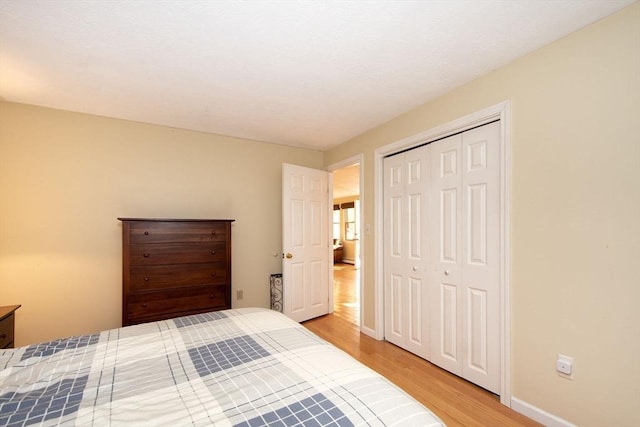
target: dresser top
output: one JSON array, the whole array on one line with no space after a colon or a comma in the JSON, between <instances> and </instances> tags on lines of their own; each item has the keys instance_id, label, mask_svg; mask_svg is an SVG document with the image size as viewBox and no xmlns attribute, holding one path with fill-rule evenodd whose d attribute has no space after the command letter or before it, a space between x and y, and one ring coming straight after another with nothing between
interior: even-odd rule
<instances>
[{"instance_id":1,"label":"dresser top","mask_svg":"<svg viewBox=\"0 0 640 427\"><path fill-rule=\"evenodd\" d=\"M118 217L117 219L121 221L129 221L162 222L234 222L234 219L186 219L164 218L128 218Z\"/></svg>"},{"instance_id":2,"label":"dresser top","mask_svg":"<svg viewBox=\"0 0 640 427\"><path fill-rule=\"evenodd\" d=\"M0 307L0 320L1 320L10 315L14 312L19 308L22 306L20 305L13 305L9 306L4 306Z\"/></svg>"}]
</instances>

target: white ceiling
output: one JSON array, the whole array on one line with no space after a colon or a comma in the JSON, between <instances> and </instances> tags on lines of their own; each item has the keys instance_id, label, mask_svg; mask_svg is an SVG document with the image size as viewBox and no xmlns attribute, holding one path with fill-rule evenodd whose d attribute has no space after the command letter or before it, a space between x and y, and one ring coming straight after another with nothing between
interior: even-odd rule
<instances>
[{"instance_id":1,"label":"white ceiling","mask_svg":"<svg viewBox=\"0 0 640 427\"><path fill-rule=\"evenodd\" d=\"M319 0L300 1L162 0L0 0L0 97L5 100L277 143L325 150L389 120L475 78L631 4L634 0L509 0L341 1Z\"/></svg>"}]
</instances>

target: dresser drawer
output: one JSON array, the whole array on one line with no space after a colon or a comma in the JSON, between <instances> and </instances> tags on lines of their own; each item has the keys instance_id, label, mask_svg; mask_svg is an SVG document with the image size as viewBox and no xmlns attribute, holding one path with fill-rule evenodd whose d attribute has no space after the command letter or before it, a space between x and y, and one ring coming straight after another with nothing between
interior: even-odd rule
<instances>
[{"instance_id":1,"label":"dresser drawer","mask_svg":"<svg viewBox=\"0 0 640 427\"><path fill-rule=\"evenodd\" d=\"M227 281L227 266L225 262L214 262L203 264L186 264L170 265L148 266L135 266L130 269L129 286L129 292L135 292L185 287L209 284L225 284Z\"/></svg>"},{"instance_id":2,"label":"dresser drawer","mask_svg":"<svg viewBox=\"0 0 640 427\"><path fill-rule=\"evenodd\" d=\"M211 242L224 242L227 238L226 233L227 227L227 223L205 222L150 222L139 221L131 223L129 230L131 243L160 243L175 242L188 243Z\"/></svg>"},{"instance_id":3,"label":"dresser drawer","mask_svg":"<svg viewBox=\"0 0 640 427\"><path fill-rule=\"evenodd\" d=\"M186 244L182 243L178 244L171 243L149 244L138 244L130 246L130 262L131 266L148 265L179 264L188 263L198 263L221 262L226 260L227 255L225 242L214 242L212 243L196 243Z\"/></svg>"},{"instance_id":4,"label":"dresser drawer","mask_svg":"<svg viewBox=\"0 0 640 427\"><path fill-rule=\"evenodd\" d=\"M143 322L147 319L151 319L156 320L177 317L183 314L219 310L219 309L230 308L227 304L228 297L227 292L227 287L222 286L210 286L172 291L154 292L135 294L130 294L128 298L127 309L127 314L131 324Z\"/></svg>"},{"instance_id":5,"label":"dresser drawer","mask_svg":"<svg viewBox=\"0 0 640 427\"><path fill-rule=\"evenodd\" d=\"M14 333L15 315L11 314L0 321L0 349L3 349L13 347L14 337Z\"/></svg>"}]
</instances>

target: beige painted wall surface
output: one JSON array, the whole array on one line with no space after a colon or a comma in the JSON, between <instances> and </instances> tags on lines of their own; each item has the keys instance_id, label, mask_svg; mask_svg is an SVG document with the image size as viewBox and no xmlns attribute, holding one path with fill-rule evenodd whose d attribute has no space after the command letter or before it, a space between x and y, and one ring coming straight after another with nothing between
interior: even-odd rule
<instances>
[{"instance_id":1,"label":"beige painted wall surface","mask_svg":"<svg viewBox=\"0 0 640 427\"><path fill-rule=\"evenodd\" d=\"M281 271L281 165L284 161L320 169L324 155L320 152L55 110L2 102L0 106L0 305L23 304L16 317L17 345L118 327L121 323L121 225L117 217L213 218L235 219L232 228L233 274L233 306L269 306L269 274ZM244 289L244 300L235 301L235 290Z\"/></svg>"},{"instance_id":2,"label":"beige painted wall surface","mask_svg":"<svg viewBox=\"0 0 640 427\"><path fill-rule=\"evenodd\" d=\"M374 200L374 149L424 131L505 100L512 102L512 396L580 426L640 426L640 184L640 3L636 3L622 11L489 74L326 153L325 166L364 152L364 193L367 200ZM374 239L372 235L363 248L365 264L363 306L365 326L374 328ZM572 381L561 377L554 370L558 352L574 357L575 370ZM372 203L363 214L365 223L375 223Z\"/></svg>"}]
</instances>

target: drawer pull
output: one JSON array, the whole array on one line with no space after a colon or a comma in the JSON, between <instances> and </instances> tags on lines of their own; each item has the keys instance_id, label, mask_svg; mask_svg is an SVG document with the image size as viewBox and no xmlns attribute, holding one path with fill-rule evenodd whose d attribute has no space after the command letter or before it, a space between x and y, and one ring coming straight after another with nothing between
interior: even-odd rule
<instances>
[{"instance_id":1,"label":"drawer pull","mask_svg":"<svg viewBox=\"0 0 640 427\"><path fill-rule=\"evenodd\" d=\"M148 307L147 306L147 303L143 303L142 306L144 308Z\"/></svg>"},{"instance_id":2,"label":"drawer pull","mask_svg":"<svg viewBox=\"0 0 640 427\"><path fill-rule=\"evenodd\" d=\"M149 277L144 277L144 281L147 282L149 281Z\"/></svg>"},{"instance_id":3,"label":"drawer pull","mask_svg":"<svg viewBox=\"0 0 640 427\"><path fill-rule=\"evenodd\" d=\"M5 339L7 338L7 334L3 333L4 334L0 334L0 339Z\"/></svg>"},{"instance_id":4,"label":"drawer pull","mask_svg":"<svg viewBox=\"0 0 640 427\"><path fill-rule=\"evenodd\" d=\"M209 296L212 300L215 296L213 294L210 294Z\"/></svg>"},{"instance_id":5,"label":"drawer pull","mask_svg":"<svg viewBox=\"0 0 640 427\"><path fill-rule=\"evenodd\" d=\"M144 233L145 236L148 236L149 234L148 230L147 232L146 230Z\"/></svg>"},{"instance_id":6,"label":"drawer pull","mask_svg":"<svg viewBox=\"0 0 640 427\"><path fill-rule=\"evenodd\" d=\"M217 235L216 234L216 231L212 231L211 234L213 236Z\"/></svg>"},{"instance_id":7,"label":"drawer pull","mask_svg":"<svg viewBox=\"0 0 640 427\"><path fill-rule=\"evenodd\" d=\"M143 255L143 257L147 258L149 257L149 253L148 252L144 252Z\"/></svg>"},{"instance_id":8,"label":"drawer pull","mask_svg":"<svg viewBox=\"0 0 640 427\"><path fill-rule=\"evenodd\" d=\"M216 272L212 272L211 275L213 277L217 276L216 275Z\"/></svg>"},{"instance_id":9,"label":"drawer pull","mask_svg":"<svg viewBox=\"0 0 640 427\"><path fill-rule=\"evenodd\" d=\"M215 255L216 253L215 249L214 251L213 249L211 252L212 255Z\"/></svg>"}]
</instances>

